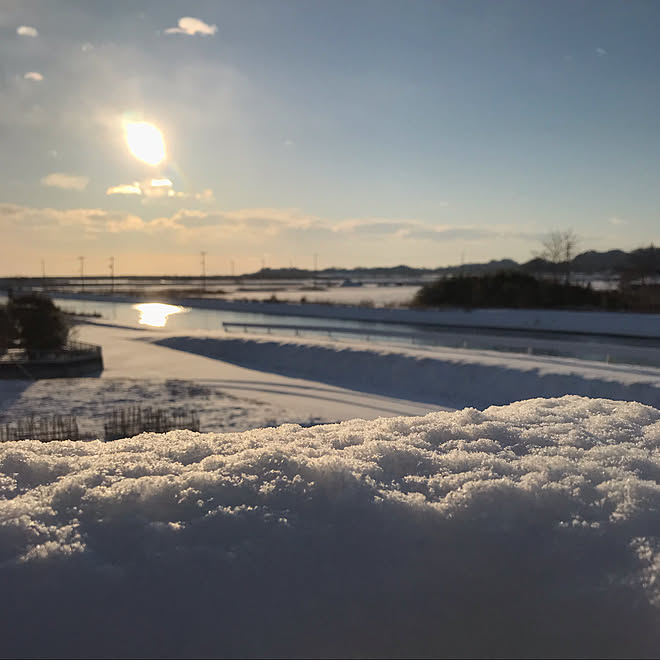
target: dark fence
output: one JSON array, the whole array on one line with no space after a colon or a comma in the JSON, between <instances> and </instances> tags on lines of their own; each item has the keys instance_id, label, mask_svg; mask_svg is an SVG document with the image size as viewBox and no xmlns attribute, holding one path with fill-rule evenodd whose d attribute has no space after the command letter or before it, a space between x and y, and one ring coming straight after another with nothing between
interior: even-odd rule
<instances>
[{"instance_id":1,"label":"dark fence","mask_svg":"<svg viewBox=\"0 0 660 660\"><path fill-rule=\"evenodd\" d=\"M79 440L80 436L76 418L72 416L55 415L49 418L28 417L0 425L0 442L27 440L35 440L43 442L63 440Z\"/></svg>"},{"instance_id":2,"label":"dark fence","mask_svg":"<svg viewBox=\"0 0 660 660\"><path fill-rule=\"evenodd\" d=\"M199 418L195 413L172 413L165 410L136 407L131 407L112 412L105 416L104 427L105 441L134 436L142 432L151 432L162 433L173 430L184 429L195 431L199 431L200 427Z\"/></svg>"},{"instance_id":3,"label":"dark fence","mask_svg":"<svg viewBox=\"0 0 660 660\"><path fill-rule=\"evenodd\" d=\"M131 407L111 412L104 416L104 440L113 440L133 436L143 432L153 432L162 433L173 430L184 429L195 431L200 431L199 416L195 412L187 413L170 412L160 409ZM81 435L76 417L71 415L55 415L51 417L27 417L0 424L0 442L27 440L36 440L42 442L68 440L92 439L98 436L87 434Z\"/></svg>"}]
</instances>

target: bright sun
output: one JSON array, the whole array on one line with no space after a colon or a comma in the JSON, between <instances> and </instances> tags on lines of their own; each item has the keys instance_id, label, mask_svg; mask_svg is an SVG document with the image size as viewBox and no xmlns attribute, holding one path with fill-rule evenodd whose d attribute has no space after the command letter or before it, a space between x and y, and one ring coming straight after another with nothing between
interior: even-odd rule
<instances>
[{"instance_id":1,"label":"bright sun","mask_svg":"<svg viewBox=\"0 0 660 660\"><path fill-rule=\"evenodd\" d=\"M135 157L151 165L157 165L165 158L165 146L161 132L154 126L145 122L136 122L126 124L125 128L126 140L130 150Z\"/></svg>"}]
</instances>

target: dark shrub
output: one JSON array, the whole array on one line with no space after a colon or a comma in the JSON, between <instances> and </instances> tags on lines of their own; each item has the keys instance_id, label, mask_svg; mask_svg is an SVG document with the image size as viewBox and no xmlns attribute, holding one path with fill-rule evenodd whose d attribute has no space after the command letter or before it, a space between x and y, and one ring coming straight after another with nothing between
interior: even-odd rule
<instances>
[{"instance_id":1,"label":"dark shrub","mask_svg":"<svg viewBox=\"0 0 660 660\"><path fill-rule=\"evenodd\" d=\"M7 307L10 323L15 329L20 344L31 356L40 351L57 350L63 348L67 341L69 330L69 326L63 313L55 306L50 298L39 294L31 293L23 295L11 297Z\"/></svg>"},{"instance_id":2,"label":"dark shrub","mask_svg":"<svg viewBox=\"0 0 660 660\"><path fill-rule=\"evenodd\" d=\"M593 291L591 288L535 278L534 276L518 271L501 271L496 273L476 276L462 276L438 280L422 287L415 296L413 303L418 306L442 306L516 308L596 308L609 304L604 294Z\"/></svg>"}]
</instances>

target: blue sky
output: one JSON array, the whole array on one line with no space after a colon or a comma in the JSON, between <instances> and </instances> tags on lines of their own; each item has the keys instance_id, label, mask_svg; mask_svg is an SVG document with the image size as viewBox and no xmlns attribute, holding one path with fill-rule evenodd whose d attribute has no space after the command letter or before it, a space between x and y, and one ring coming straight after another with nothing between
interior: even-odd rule
<instances>
[{"instance_id":1,"label":"blue sky","mask_svg":"<svg viewBox=\"0 0 660 660\"><path fill-rule=\"evenodd\" d=\"M42 258L50 275L75 273L82 254L89 273L106 274L109 256L114 256L118 274L198 273L200 250L206 251L209 273L228 273L232 260L238 272L292 265L311 268L315 252L321 266L437 266L496 258L530 259L549 230L572 228L581 238L581 249L633 248L659 242L660 176L660 2L420 1L319 1L239 0L224 2L5 2L0 7L0 222L2 237L0 275L40 274ZM150 122L162 131L168 156L155 167L133 157L126 144L124 129L127 121Z\"/></svg>"}]
</instances>

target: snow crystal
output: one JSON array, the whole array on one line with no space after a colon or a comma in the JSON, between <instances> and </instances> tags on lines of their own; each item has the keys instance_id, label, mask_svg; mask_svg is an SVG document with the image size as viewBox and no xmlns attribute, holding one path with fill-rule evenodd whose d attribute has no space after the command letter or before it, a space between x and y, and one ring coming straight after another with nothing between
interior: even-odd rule
<instances>
[{"instance_id":1,"label":"snow crystal","mask_svg":"<svg viewBox=\"0 0 660 660\"><path fill-rule=\"evenodd\" d=\"M3 656L215 656L219 657L342 656L658 656L660 640L660 411L639 403L569 396L558 399L536 399L488 409L432 413L424 417L350 421L307 429L294 425L225 434L198 434L185 430L108 442L6 443L0 446L0 549Z\"/></svg>"}]
</instances>

